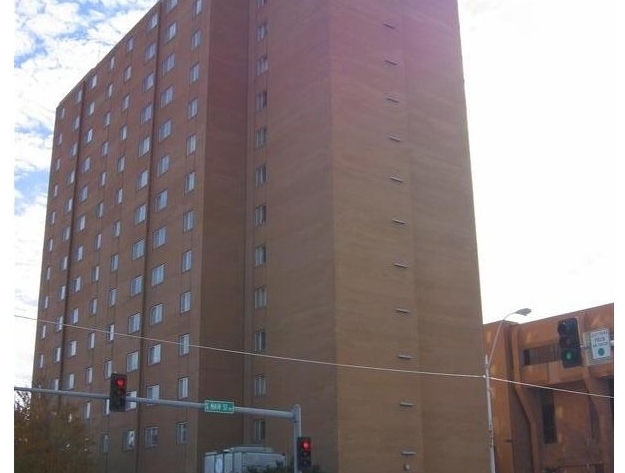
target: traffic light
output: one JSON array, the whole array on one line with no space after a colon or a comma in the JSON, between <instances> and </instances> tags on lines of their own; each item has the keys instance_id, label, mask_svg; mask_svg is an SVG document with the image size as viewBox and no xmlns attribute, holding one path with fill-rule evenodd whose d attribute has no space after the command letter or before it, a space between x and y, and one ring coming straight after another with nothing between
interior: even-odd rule
<instances>
[{"instance_id":1,"label":"traffic light","mask_svg":"<svg viewBox=\"0 0 625 473\"><path fill-rule=\"evenodd\" d=\"M559 342L562 365L565 368L580 366L582 365L582 355L578 327L578 322L576 318L568 318L559 321L558 324L557 329L559 336Z\"/></svg>"},{"instance_id":2,"label":"traffic light","mask_svg":"<svg viewBox=\"0 0 625 473\"><path fill-rule=\"evenodd\" d=\"M297 463L299 469L304 469L312 467L311 453L312 443L310 437L297 437Z\"/></svg>"},{"instance_id":3,"label":"traffic light","mask_svg":"<svg viewBox=\"0 0 625 473\"><path fill-rule=\"evenodd\" d=\"M125 411L126 401L127 379L126 374L112 373L110 383L109 405L110 411L121 412Z\"/></svg>"}]
</instances>

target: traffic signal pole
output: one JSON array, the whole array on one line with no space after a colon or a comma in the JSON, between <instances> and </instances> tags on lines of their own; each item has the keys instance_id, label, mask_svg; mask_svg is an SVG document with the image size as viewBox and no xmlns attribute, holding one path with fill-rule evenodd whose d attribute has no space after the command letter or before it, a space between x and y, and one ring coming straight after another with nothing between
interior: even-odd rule
<instances>
[{"instance_id":1,"label":"traffic signal pole","mask_svg":"<svg viewBox=\"0 0 625 473\"><path fill-rule=\"evenodd\" d=\"M298 473L297 460L297 438L301 436L301 405L295 404L291 411L286 411L267 409L234 406L234 414L250 415L281 418L291 420L293 427L293 473ZM198 409L205 411L206 413L215 413L217 412L206 412L205 407L205 403L173 400L145 398L139 397L125 396L126 404L131 403L155 405L162 405L172 407ZM81 392L50 389L42 388L14 387L14 391L21 391L62 396L108 400L110 395L90 392Z\"/></svg>"}]
</instances>

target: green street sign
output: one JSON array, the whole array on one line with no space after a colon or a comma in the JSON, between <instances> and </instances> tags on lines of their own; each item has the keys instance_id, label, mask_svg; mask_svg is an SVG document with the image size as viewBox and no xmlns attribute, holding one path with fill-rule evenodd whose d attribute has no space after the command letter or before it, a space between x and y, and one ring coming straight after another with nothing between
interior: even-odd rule
<instances>
[{"instance_id":1,"label":"green street sign","mask_svg":"<svg viewBox=\"0 0 625 473\"><path fill-rule=\"evenodd\" d=\"M211 400L204 400L204 413L210 413L233 414L234 412L234 402L227 401Z\"/></svg>"}]
</instances>

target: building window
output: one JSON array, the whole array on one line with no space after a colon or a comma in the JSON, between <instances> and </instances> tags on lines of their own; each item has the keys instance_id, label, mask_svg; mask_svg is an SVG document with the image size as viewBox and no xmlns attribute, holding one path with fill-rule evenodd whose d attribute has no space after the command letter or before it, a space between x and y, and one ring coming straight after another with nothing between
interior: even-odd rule
<instances>
[{"instance_id":1,"label":"building window","mask_svg":"<svg viewBox=\"0 0 625 473\"><path fill-rule=\"evenodd\" d=\"M184 356L189 354L190 342L190 335L188 334L184 334L179 336L178 342L179 352L179 356Z\"/></svg>"},{"instance_id":2,"label":"building window","mask_svg":"<svg viewBox=\"0 0 625 473\"><path fill-rule=\"evenodd\" d=\"M109 307L112 307L116 305L117 299L117 288L113 288L109 290L108 301Z\"/></svg>"},{"instance_id":3,"label":"building window","mask_svg":"<svg viewBox=\"0 0 625 473\"><path fill-rule=\"evenodd\" d=\"M146 105L141 111L140 116L140 120L142 124L143 124L151 120L153 115L153 106L151 102L150 104Z\"/></svg>"},{"instance_id":4,"label":"building window","mask_svg":"<svg viewBox=\"0 0 625 473\"><path fill-rule=\"evenodd\" d=\"M131 65L129 65L124 69L123 74L123 81L126 82L131 79L132 74L132 70Z\"/></svg>"},{"instance_id":5,"label":"building window","mask_svg":"<svg viewBox=\"0 0 625 473\"><path fill-rule=\"evenodd\" d=\"M266 378L264 374L262 374L254 376L254 396L262 396L266 395Z\"/></svg>"},{"instance_id":6,"label":"building window","mask_svg":"<svg viewBox=\"0 0 625 473\"><path fill-rule=\"evenodd\" d=\"M116 190L115 197L115 201L117 205L121 204L123 201L123 188L120 188Z\"/></svg>"},{"instance_id":7,"label":"building window","mask_svg":"<svg viewBox=\"0 0 625 473\"><path fill-rule=\"evenodd\" d=\"M167 0L166 7L166 12L169 12L178 4L178 0Z\"/></svg>"},{"instance_id":8,"label":"building window","mask_svg":"<svg viewBox=\"0 0 625 473\"><path fill-rule=\"evenodd\" d=\"M138 351L133 351L135 352L132 352L127 355L126 364L126 370L127 372L131 372L139 369L139 355Z\"/></svg>"},{"instance_id":9,"label":"building window","mask_svg":"<svg viewBox=\"0 0 625 473\"><path fill-rule=\"evenodd\" d=\"M261 443L265 441L265 419L255 419L253 422L253 441L256 443Z\"/></svg>"},{"instance_id":10,"label":"building window","mask_svg":"<svg viewBox=\"0 0 625 473\"><path fill-rule=\"evenodd\" d=\"M135 211L135 213L134 220L135 224L139 224L145 221L147 215L147 211L146 204L142 204L142 205L138 207Z\"/></svg>"},{"instance_id":11,"label":"building window","mask_svg":"<svg viewBox=\"0 0 625 473\"><path fill-rule=\"evenodd\" d=\"M257 227L264 225L266 223L267 213L266 206L267 205L263 204L255 208L254 213L254 225Z\"/></svg>"},{"instance_id":12,"label":"building window","mask_svg":"<svg viewBox=\"0 0 625 473\"><path fill-rule=\"evenodd\" d=\"M167 28L165 32L165 42L167 42L174 38L176 34L177 29L177 25L176 22L172 22Z\"/></svg>"},{"instance_id":13,"label":"building window","mask_svg":"<svg viewBox=\"0 0 625 473\"><path fill-rule=\"evenodd\" d=\"M194 227L194 212L195 211L191 210L189 211L184 213L183 216L183 232L187 232L193 229Z\"/></svg>"},{"instance_id":14,"label":"building window","mask_svg":"<svg viewBox=\"0 0 625 473\"><path fill-rule=\"evenodd\" d=\"M183 399L188 398L189 394L189 378L187 377L183 377L178 379L178 399Z\"/></svg>"},{"instance_id":15,"label":"building window","mask_svg":"<svg viewBox=\"0 0 625 473\"><path fill-rule=\"evenodd\" d=\"M186 272L190 270L191 270L193 261L192 250L188 250L182 254L181 267L181 272Z\"/></svg>"},{"instance_id":16,"label":"building window","mask_svg":"<svg viewBox=\"0 0 625 473\"><path fill-rule=\"evenodd\" d=\"M78 231L82 231L85 229L86 225L86 217L83 213L78 219L78 223L77 228L78 226Z\"/></svg>"},{"instance_id":17,"label":"building window","mask_svg":"<svg viewBox=\"0 0 625 473\"><path fill-rule=\"evenodd\" d=\"M91 315L95 315L97 314L98 304L98 299L96 298L92 298L94 299L91 299L89 304L90 308L90 313Z\"/></svg>"},{"instance_id":18,"label":"building window","mask_svg":"<svg viewBox=\"0 0 625 473\"><path fill-rule=\"evenodd\" d=\"M200 30L196 30L193 34L191 38L191 50L195 49L200 46L201 42L201 32Z\"/></svg>"},{"instance_id":19,"label":"building window","mask_svg":"<svg viewBox=\"0 0 625 473\"><path fill-rule=\"evenodd\" d=\"M155 76L153 72L151 72L144 78L143 83L143 91L147 91L151 89L154 86L155 82Z\"/></svg>"},{"instance_id":20,"label":"building window","mask_svg":"<svg viewBox=\"0 0 625 473\"><path fill-rule=\"evenodd\" d=\"M53 362L56 363L60 362L61 358L61 347L55 347L53 351Z\"/></svg>"},{"instance_id":21,"label":"building window","mask_svg":"<svg viewBox=\"0 0 625 473\"><path fill-rule=\"evenodd\" d=\"M260 187L264 185L266 182L267 178L267 174L266 165L264 164L257 167L256 166L255 173L255 183L256 187Z\"/></svg>"},{"instance_id":22,"label":"building window","mask_svg":"<svg viewBox=\"0 0 625 473\"><path fill-rule=\"evenodd\" d=\"M109 451L109 438L108 434L104 433L100 435L99 450L101 454L107 454Z\"/></svg>"},{"instance_id":23,"label":"building window","mask_svg":"<svg viewBox=\"0 0 625 473\"><path fill-rule=\"evenodd\" d=\"M257 61L256 70L258 76L262 75L264 73L268 70L268 58L267 54L263 54Z\"/></svg>"},{"instance_id":24,"label":"building window","mask_svg":"<svg viewBox=\"0 0 625 473\"><path fill-rule=\"evenodd\" d=\"M202 9L202 0L195 0L193 4L192 17L196 17L197 16L201 13Z\"/></svg>"},{"instance_id":25,"label":"building window","mask_svg":"<svg viewBox=\"0 0 625 473\"><path fill-rule=\"evenodd\" d=\"M163 75L164 75L174 69L175 63L175 55L176 54L172 53L163 61L162 67L162 71Z\"/></svg>"},{"instance_id":26,"label":"building window","mask_svg":"<svg viewBox=\"0 0 625 473\"><path fill-rule=\"evenodd\" d=\"M141 315L140 313L136 313L131 315L128 317L128 333L130 334L138 332L140 329L141 319Z\"/></svg>"},{"instance_id":27,"label":"building window","mask_svg":"<svg viewBox=\"0 0 625 473\"><path fill-rule=\"evenodd\" d=\"M92 282L98 282L100 277L100 267L101 266L97 265L92 268Z\"/></svg>"},{"instance_id":28,"label":"building window","mask_svg":"<svg viewBox=\"0 0 625 473\"><path fill-rule=\"evenodd\" d=\"M110 343L114 341L115 329L115 325L116 324L112 323L107 325L106 338L106 342Z\"/></svg>"},{"instance_id":29,"label":"building window","mask_svg":"<svg viewBox=\"0 0 625 473\"><path fill-rule=\"evenodd\" d=\"M66 287L67 286L63 285L59 288L58 295L58 300L61 301L65 299L66 295Z\"/></svg>"},{"instance_id":30,"label":"building window","mask_svg":"<svg viewBox=\"0 0 625 473\"><path fill-rule=\"evenodd\" d=\"M76 252L76 259L77 261L81 261L83 259L84 255L84 247L85 246L81 245L77 247Z\"/></svg>"},{"instance_id":31,"label":"building window","mask_svg":"<svg viewBox=\"0 0 625 473\"><path fill-rule=\"evenodd\" d=\"M94 349L95 345L95 332L90 332L87 337L87 349Z\"/></svg>"},{"instance_id":32,"label":"building window","mask_svg":"<svg viewBox=\"0 0 625 473\"><path fill-rule=\"evenodd\" d=\"M258 309L266 307L267 301L267 292L265 286L260 286L262 287L257 287L254 291L254 309Z\"/></svg>"},{"instance_id":33,"label":"building window","mask_svg":"<svg viewBox=\"0 0 625 473\"><path fill-rule=\"evenodd\" d=\"M193 83L199 80L200 71L200 67L199 63L195 63L190 69L189 76L189 83Z\"/></svg>"},{"instance_id":34,"label":"building window","mask_svg":"<svg viewBox=\"0 0 625 473\"><path fill-rule=\"evenodd\" d=\"M268 31L267 21L264 21L264 22L258 25L257 28L257 39L259 42L263 40L266 36Z\"/></svg>"},{"instance_id":35,"label":"building window","mask_svg":"<svg viewBox=\"0 0 625 473\"><path fill-rule=\"evenodd\" d=\"M145 240L141 239L133 244L131 253L133 261L144 256L145 248Z\"/></svg>"},{"instance_id":36,"label":"building window","mask_svg":"<svg viewBox=\"0 0 625 473\"><path fill-rule=\"evenodd\" d=\"M71 324L75 325L78 323L79 319L79 312L80 312L78 308L73 308L70 315L70 322Z\"/></svg>"},{"instance_id":37,"label":"building window","mask_svg":"<svg viewBox=\"0 0 625 473\"><path fill-rule=\"evenodd\" d=\"M162 210L167 206L168 202L168 190L166 189L157 194L155 201L155 210L158 211Z\"/></svg>"},{"instance_id":38,"label":"building window","mask_svg":"<svg viewBox=\"0 0 625 473\"><path fill-rule=\"evenodd\" d=\"M259 245L254 248L254 266L257 267L262 266L266 264L266 246L264 245Z\"/></svg>"},{"instance_id":39,"label":"building window","mask_svg":"<svg viewBox=\"0 0 625 473\"><path fill-rule=\"evenodd\" d=\"M266 91L262 91L256 95L256 101L255 105L256 109L257 112L262 110L266 108L267 106L267 91L265 90Z\"/></svg>"},{"instance_id":40,"label":"building window","mask_svg":"<svg viewBox=\"0 0 625 473\"><path fill-rule=\"evenodd\" d=\"M152 269L151 278L151 285L154 286L158 285L164 282L164 276L165 266L166 265L162 264Z\"/></svg>"},{"instance_id":41,"label":"building window","mask_svg":"<svg viewBox=\"0 0 625 473\"><path fill-rule=\"evenodd\" d=\"M113 272L117 271L119 268L119 254L116 253L111 256L110 263L110 271Z\"/></svg>"},{"instance_id":42,"label":"building window","mask_svg":"<svg viewBox=\"0 0 625 473\"><path fill-rule=\"evenodd\" d=\"M191 310L191 292L189 291L185 291L187 292L182 293L180 297L180 310L181 314L187 312Z\"/></svg>"},{"instance_id":43,"label":"building window","mask_svg":"<svg viewBox=\"0 0 625 473\"><path fill-rule=\"evenodd\" d=\"M128 127L127 125L123 125L120 129L119 133L120 137L120 141L124 141L127 139L128 135Z\"/></svg>"},{"instance_id":44,"label":"building window","mask_svg":"<svg viewBox=\"0 0 625 473\"><path fill-rule=\"evenodd\" d=\"M181 422L176 424L176 442L178 445L182 445L187 444L187 439L188 423L186 422Z\"/></svg>"},{"instance_id":45,"label":"building window","mask_svg":"<svg viewBox=\"0 0 625 473\"><path fill-rule=\"evenodd\" d=\"M157 248L165 244L166 243L167 235L167 228L168 227L164 226L155 231L153 235L153 248Z\"/></svg>"},{"instance_id":46,"label":"building window","mask_svg":"<svg viewBox=\"0 0 625 473\"><path fill-rule=\"evenodd\" d=\"M74 341L70 341L68 344L67 351L67 357L72 357L76 356L77 348L77 343L74 339Z\"/></svg>"},{"instance_id":47,"label":"building window","mask_svg":"<svg viewBox=\"0 0 625 473\"><path fill-rule=\"evenodd\" d=\"M556 418L555 411L553 391L545 389L540 389L540 396L542 416L543 440L545 444L550 444L557 443Z\"/></svg>"},{"instance_id":48,"label":"building window","mask_svg":"<svg viewBox=\"0 0 625 473\"><path fill-rule=\"evenodd\" d=\"M163 318L163 305L164 304L160 303L155 305L150 308L150 325L155 325L162 322Z\"/></svg>"},{"instance_id":49,"label":"building window","mask_svg":"<svg viewBox=\"0 0 625 473\"><path fill-rule=\"evenodd\" d=\"M118 237L121 235L121 221L117 220L119 221L115 221L113 225L113 237L117 238Z\"/></svg>"},{"instance_id":50,"label":"building window","mask_svg":"<svg viewBox=\"0 0 625 473\"><path fill-rule=\"evenodd\" d=\"M185 183L184 192L187 193L193 191L195 187L195 173L196 172L192 171L186 175L185 178Z\"/></svg>"},{"instance_id":51,"label":"building window","mask_svg":"<svg viewBox=\"0 0 625 473\"><path fill-rule=\"evenodd\" d=\"M69 373L66 379L66 389L68 390L72 390L74 389L75 377L73 373Z\"/></svg>"},{"instance_id":52,"label":"building window","mask_svg":"<svg viewBox=\"0 0 625 473\"><path fill-rule=\"evenodd\" d=\"M149 427L145 429L145 446L146 448L150 448L157 447L158 445L158 427Z\"/></svg>"},{"instance_id":53,"label":"building window","mask_svg":"<svg viewBox=\"0 0 625 473\"><path fill-rule=\"evenodd\" d=\"M72 288L74 293L76 293L80 291L82 287L82 278L80 275L73 280L73 286Z\"/></svg>"},{"instance_id":54,"label":"building window","mask_svg":"<svg viewBox=\"0 0 625 473\"><path fill-rule=\"evenodd\" d=\"M254 351L257 352L263 352L266 348L266 334L265 329L254 332Z\"/></svg>"},{"instance_id":55,"label":"building window","mask_svg":"<svg viewBox=\"0 0 625 473\"><path fill-rule=\"evenodd\" d=\"M188 119L192 119L193 118L197 115L198 111L198 100L199 99L195 98L188 103L187 109L187 113Z\"/></svg>"},{"instance_id":56,"label":"building window","mask_svg":"<svg viewBox=\"0 0 625 473\"><path fill-rule=\"evenodd\" d=\"M96 208L96 215L98 218L102 218L104 214L104 202L102 201L97 203ZM106 174L104 171L101 175L101 186L105 186L105 178Z\"/></svg>"},{"instance_id":57,"label":"building window","mask_svg":"<svg viewBox=\"0 0 625 473\"><path fill-rule=\"evenodd\" d=\"M104 375L105 379L110 379L112 374L113 369L112 360L106 360L104 363Z\"/></svg>"},{"instance_id":58,"label":"building window","mask_svg":"<svg viewBox=\"0 0 625 473\"><path fill-rule=\"evenodd\" d=\"M255 148L259 148L265 145L267 140L267 129L266 127L262 127L256 130L255 139Z\"/></svg>"},{"instance_id":59,"label":"building window","mask_svg":"<svg viewBox=\"0 0 625 473\"><path fill-rule=\"evenodd\" d=\"M163 156L158 160L157 165L157 176L161 176L162 175L169 170L170 164L170 157L168 154Z\"/></svg>"},{"instance_id":60,"label":"building window","mask_svg":"<svg viewBox=\"0 0 625 473\"><path fill-rule=\"evenodd\" d=\"M102 245L102 233L98 232L100 233L97 233L94 239L94 248L97 250L101 249Z\"/></svg>"},{"instance_id":61,"label":"building window","mask_svg":"<svg viewBox=\"0 0 625 473\"><path fill-rule=\"evenodd\" d=\"M167 105L172 102L174 94L174 90L173 86L169 86L171 87L166 88L161 94L160 98L161 108L165 107Z\"/></svg>"},{"instance_id":62,"label":"building window","mask_svg":"<svg viewBox=\"0 0 625 473\"><path fill-rule=\"evenodd\" d=\"M130 296L132 297L137 295L141 293L142 291L142 285L143 279L142 275L140 275L133 278L130 283Z\"/></svg>"},{"instance_id":63,"label":"building window","mask_svg":"<svg viewBox=\"0 0 625 473\"><path fill-rule=\"evenodd\" d=\"M132 410L137 408L137 403L135 402L131 402L127 401L126 406L126 410ZM128 393L128 397L136 398L137 396L137 391L135 390L136 391L131 391Z\"/></svg>"},{"instance_id":64,"label":"building window","mask_svg":"<svg viewBox=\"0 0 625 473\"><path fill-rule=\"evenodd\" d=\"M92 384L93 380L93 368L91 367L87 367L85 370L85 384L89 385Z\"/></svg>"},{"instance_id":65,"label":"building window","mask_svg":"<svg viewBox=\"0 0 625 473\"><path fill-rule=\"evenodd\" d=\"M156 44L157 43L153 42L146 47L145 54L145 62L147 62L153 58L156 54Z\"/></svg>"},{"instance_id":66,"label":"building window","mask_svg":"<svg viewBox=\"0 0 625 473\"><path fill-rule=\"evenodd\" d=\"M141 189L146 186L147 186L148 180L148 173L147 169L143 169L145 170L141 171L137 178L137 185L136 183L137 190Z\"/></svg>"},{"instance_id":67,"label":"building window","mask_svg":"<svg viewBox=\"0 0 625 473\"><path fill-rule=\"evenodd\" d=\"M129 108L130 102L130 95L128 94L122 98L121 106L121 110L124 111L125 111Z\"/></svg>"},{"instance_id":68,"label":"building window","mask_svg":"<svg viewBox=\"0 0 625 473\"><path fill-rule=\"evenodd\" d=\"M148 31L149 31L155 28L158 24L158 14L156 13L151 16L148 23Z\"/></svg>"},{"instance_id":69,"label":"building window","mask_svg":"<svg viewBox=\"0 0 625 473\"><path fill-rule=\"evenodd\" d=\"M160 397L160 385L156 384L158 385L152 385L147 387L146 393L146 397L149 399L159 399Z\"/></svg>"},{"instance_id":70,"label":"building window","mask_svg":"<svg viewBox=\"0 0 625 473\"><path fill-rule=\"evenodd\" d=\"M142 156L146 154L150 151L150 136L143 138L139 144L139 156Z\"/></svg>"},{"instance_id":71,"label":"building window","mask_svg":"<svg viewBox=\"0 0 625 473\"><path fill-rule=\"evenodd\" d=\"M122 173L124 171L125 167L125 156L121 156L117 161L117 171L118 173Z\"/></svg>"},{"instance_id":72,"label":"building window","mask_svg":"<svg viewBox=\"0 0 625 473\"><path fill-rule=\"evenodd\" d=\"M125 452L126 451L134 450L135 446L135 431L133 430L128 430L123 432L122 444L122 448Z\"/></svg>"},{"instance_id":73,"label":"building window","mask_svg":"<svg viewBox=\"0 0 625 473\"><path fill-rule=\"evenodd\" d=\"M186 147L186 152L187 156L192 154L196 151L197 147L197 137L194 133L194 135L192 135L187 138Z\"/></svg>"},{"instance_id":74,"label":"building window","mask_svg":"<svg viewBox=\"0 0 625 473\"><path fill-rule=\"evenodd\" d=\"M149 346L148 355L148 365L152 365L160 363L161 359L161 344L157 344L150 347Z\"/></svg>"},{"instance_id":75,"label":"building window","mask_svg":"<svg viewBox=\"0 0 625 473\"><path fill-rule=\"evenodd\" d=\"M93 134L93 129L88 129L85 135L85 139L86 143L90 143L93 139L94 133Z\"/></svg>"}]
</instances>

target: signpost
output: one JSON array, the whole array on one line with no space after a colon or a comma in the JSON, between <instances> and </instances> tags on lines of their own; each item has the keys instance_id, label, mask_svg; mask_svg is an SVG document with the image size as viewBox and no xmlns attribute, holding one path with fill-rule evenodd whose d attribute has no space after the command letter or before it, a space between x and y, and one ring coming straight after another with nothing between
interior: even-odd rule
<instances>
[{"instance_id":1,"label":"signpost","mask_svg":"<svg viewBox=\"0 0 625 473\"><path fill-rule=\"evenodd\" d=\"M607 362L612 359L610 335L608 328L594 331L588 333L590 344L591 360L596 363Z\"/></svg>"},{"instance_id":2,"label":"signpost","mask_svg":"<svg viewBox=\"0 0 625 473\"><path fill-rule=\"evenodd\" d=\"M211 400L204 400L204 413L209 413L234 414L234 402L227 401Z\"/></svg>"}]
</instances>

